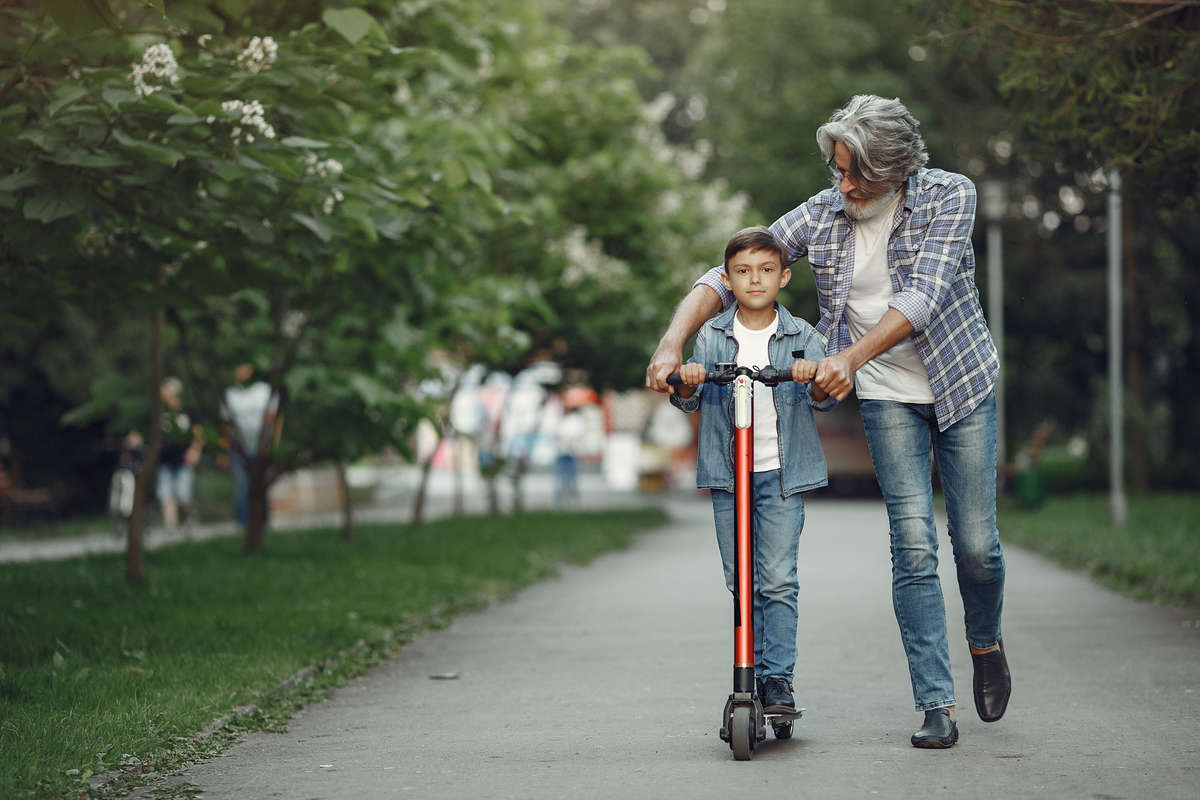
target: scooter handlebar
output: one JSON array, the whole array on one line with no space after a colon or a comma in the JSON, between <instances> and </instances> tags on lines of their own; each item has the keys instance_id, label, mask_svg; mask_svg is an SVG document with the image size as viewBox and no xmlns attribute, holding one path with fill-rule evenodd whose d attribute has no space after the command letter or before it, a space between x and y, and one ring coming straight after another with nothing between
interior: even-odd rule
<instances>
[{"instance_id":1,"label":"scooter handlebar","mask_svg":"<svg viewBox=\"0 0 1200 800\"><path fill-rule=\"evenodd\" d=\"M729 365L717 365L719 369L706 377L706 382L711 382L717 384L727 384L733 382L739 374L745 374L752 380L760 382L768 386L774 386L780 383L793 380L791 369L779 369L771 366L760 368L736 367ZM669 374L666 380L669 385L677 387L683 385L683 381L679 372L674 372Z\"/></svg>"}]
</instances>

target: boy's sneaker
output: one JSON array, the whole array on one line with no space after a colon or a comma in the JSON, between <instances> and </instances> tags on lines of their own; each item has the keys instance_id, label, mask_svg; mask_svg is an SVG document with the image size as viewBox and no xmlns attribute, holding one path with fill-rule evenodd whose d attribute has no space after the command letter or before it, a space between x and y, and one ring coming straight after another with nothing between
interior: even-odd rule
<instances>
[{"instance_id":1,"label":"boy's sneaker","mask_svg":"<svg viewBox=\"0 0 1200 800\"><path fill-rule=\"evenodd\" d=\"M765 713L791 713L795 711L795 703L792 691L792 687L787 679L780 677L768 677L762 680L762 687L760 695L760 700Z\"/></svg>"}]
</instances>

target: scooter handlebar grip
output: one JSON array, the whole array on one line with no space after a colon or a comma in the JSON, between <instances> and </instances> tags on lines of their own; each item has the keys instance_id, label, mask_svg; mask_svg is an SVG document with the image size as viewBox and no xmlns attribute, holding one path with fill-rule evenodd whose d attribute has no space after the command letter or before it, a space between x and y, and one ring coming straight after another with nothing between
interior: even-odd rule
<instances>
[{"instance_id":1,"label":"scooter handlebar grip","mask_svg":"<svg viewBox=\"0 0 1200 800\"><path fill-rule=\"evenodd\" d=\"M679 372L673 372L668 375L666 381L669 385L677 387L683 385L683 381Z\"/></svg>"}]
</instances>

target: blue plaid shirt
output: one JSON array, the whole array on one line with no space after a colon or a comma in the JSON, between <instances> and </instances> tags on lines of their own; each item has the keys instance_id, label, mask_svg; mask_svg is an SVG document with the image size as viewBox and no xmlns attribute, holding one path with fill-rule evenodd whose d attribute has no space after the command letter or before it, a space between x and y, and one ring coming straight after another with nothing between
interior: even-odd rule
<instances>
[{"instance_id":1,"label":"blue plaid shirt","mask_svg":"<svg viewBox=\"0 0 1200 800\"><path fill-rule=\"evenodd\" d=\"M984 317L974 279L975 263L971 238L977 197L974 185L966 176L935 169L922 169L908 179L903 203L897 208L886 256L894 295L889 305L904 315L914 328L912 339L929 375L939 429L943 431L972 412L994 387L999 369L998 357ZM853 343L844 313L855 262L855 222L843 212L843 197L832 187L816 195L776 221L770 228L783 248L787 264L807 255L815 280L821 316L815 330L827 339L827 356L846 350ZM696 282L717 290L726 309L735 299L721 282L722 266L714 267Z\"/></svg>"}]
</instances>

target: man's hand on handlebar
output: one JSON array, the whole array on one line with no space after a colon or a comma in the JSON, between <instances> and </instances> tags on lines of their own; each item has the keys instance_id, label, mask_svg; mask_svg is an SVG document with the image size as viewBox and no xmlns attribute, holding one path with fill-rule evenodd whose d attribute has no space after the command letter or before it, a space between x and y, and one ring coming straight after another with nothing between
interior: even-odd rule
<instances>
[{"instance_id":1,"label":"man's hand on handlebar","mask_svg":"<svg viewBox=\"0 0 1200 800\"><path fill-rule=\"evenodd\" d=\"M855 368L849 358L843 352L837 355L826 358L819 362L816 374L814 379L816 384L841 403L848 396L854 385Z\"/></svg>"}]
</instances>

